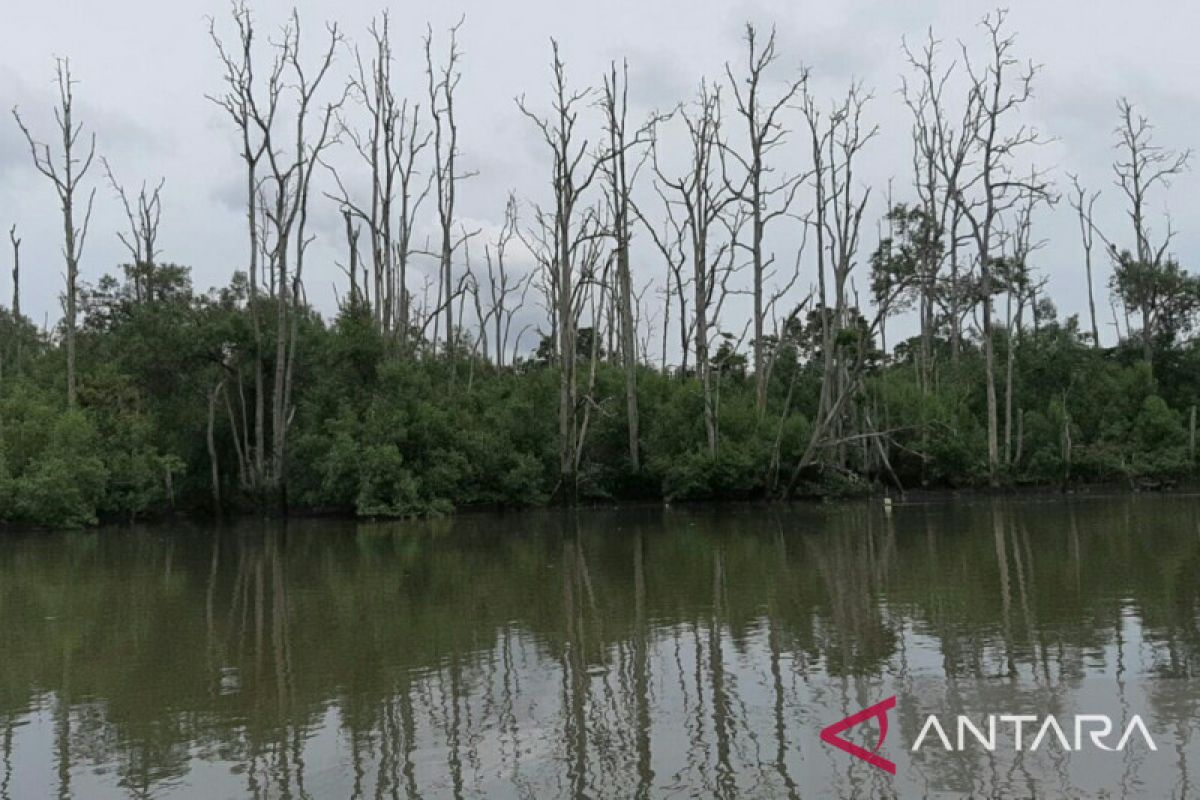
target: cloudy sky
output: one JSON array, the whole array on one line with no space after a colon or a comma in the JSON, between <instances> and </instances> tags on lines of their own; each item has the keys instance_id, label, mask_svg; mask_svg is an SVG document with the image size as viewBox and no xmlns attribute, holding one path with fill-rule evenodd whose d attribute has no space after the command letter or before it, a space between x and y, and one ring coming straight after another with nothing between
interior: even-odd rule
<instances>
[{"instance_id":1,"label":"cloudy sky","mask_svg":"<svg viewBox=\"0 0 1200 800\"><path fill-rule=\"evenodd\" d=\"M898 96L902 37L921 38L929 27L954 50L956 39L982 45L977 22L994 5L966 0L808 2L803 0L702 3L695 0L614 0L588 4L559 0L453 0L390 5L400 78L414 95L423 90L421 36L428 21L437 32L465 14L463 76L458 102L464 164L479 174L463 188L460 209L469 226L495 231L510 189L526 204L547 200L545 147L513 101L521 93L536 107L546 104L550 36L559 38L572 81L596 85L611 59L629 59L633 117L689 98L702 75L722 80L725 61L739 58L744 22L777 27L781 54L773 76L783 82L802 64L811 67L816 94L830 98L856 78L876 93L868 114L881 127L859 175L876 189L876 218L890 178L896 200L906 199L909 184L908 115ZM51 134L54 56L69 56L78 79L77 112L124 183L165 178L161 258L192 266L197 289L223 284L246 260L235 131L205 95L220 90L220 74L207 33L207 16L227 30L229 5L221 0L127 0L105 3L8 0L0 33L0 105L19 108L36 135ZM1098 220L1114 239L1128 240L1124 212L1111 173L1116 98L1126 94L1155 123L1160 144L1178 148L1195 145L1200 66L1193 33L1200 28L1200 4L1150 0L1137 6L1115 0L1024 0L1009 5L1020 54L1043 65L1026 119L1054 140L1035 155L1065 191L1067 173L1078 173L1087 185L1104 190L1097 206ZM0 224L17 224L24 241L23 308L39 322L56 317L62 277L61 224L52 188L32 167L20 133L7 114L0 121ZM1035 236L1048 242L1034 259L1062 313L1086 312L1075 212L1064 202L1039 214ZM334 309L334 288L346 280L332 262L341 258L340 220L333 202L314 196L313 216L319 238L308 266L308 294L325 312ZM123 260L120 207L96 168L97 206L81 272L91 282ZM1152 199L1156 212L1170 211L1179 234L1174 249L1185 266L1193 267L1200 231L1192 222L1200 208L1197 176L1192 172ZM301 0L299 10L314 38L320 21L336 19L350 38L361 40L381 0ZM287 11L285 4L260 0L254 6L261 30L275 29ZM780 229L770 243L783 259L791 259L796 239ZM7 249L0 249L0 297L9 298ZM1109 320L1104 264L1096 286L1103 320ZM635 267L644 281L661 269L646 256ZM783 159L802 159L802 145L797 137ZM419 224L430 230L432 206Z\"/></svg>"}]
</instances>

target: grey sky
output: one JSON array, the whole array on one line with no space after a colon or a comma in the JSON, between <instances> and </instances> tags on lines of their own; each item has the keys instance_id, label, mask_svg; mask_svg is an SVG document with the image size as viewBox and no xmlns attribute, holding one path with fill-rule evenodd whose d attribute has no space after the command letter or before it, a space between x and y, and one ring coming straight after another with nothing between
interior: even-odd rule
<instances>
[{"instance_id":1,"label":"grey sky","mask_svg":"<svg viewBox=\"0 0 1200 800\"><path fill-rule=\"evenodd\" d=\"M633 117L689 98L701 76L723 79L723 63L740 57L743 22L778 27L782 55L774 75L783 81L803 62L812 68L817 93L830 99L856 77L876 93L869 114L881 127L860 176L877 194L870 218L877 218L889 177L897 200L909 198L908 115L898 97L902 37L919 38L930 25L951 50L957 38L981 42L975 23L994 3L930 0L822 3L767 0L722 4L679 0L616 0L589 4L552 0L473 0L469 2L411 3L391 7L398 66L413 94L424 91L420 37L428 20L437 32L465 13L463 78L459 100L463 162L480 174L462 189L463 217L488 231L497 226L510 188L524 201L545 201L547 166L537 134L515 107L513 97L524 92L533 107L545 107L550 35L559 38L573 82L596 84L610 59L629 58ZM220 77L204 20L209 14L226 23L229 6L220 0L128 0L103 4L48 0L38 3L9 0L0 39L0 227L16 222L24 239L23 308L38 321L58 316L56 297L61 288L61 225L52 188L34 170L7 108L17 104L37 135L50 137L53 56L70 56L76 75L79 116L97 136L98 148L126 184L165 177L162 258L192 266L197 289L224 284L246 261L240 194L241 175L233 129L204 93L218 91ZM1068 171L1104 192L1097 206L1099 222L1121 242L1129 238L1111 168L1116 98L1127 94L1155 124L1160 144L1181 148L1195 144L1194 114L1200 106L1200 56L1192 41L1200 23L1200 4L1145 2L1137 6L1112 0L1011 2L1012 27L1019 33L1019 54L1044 65L1027 120L1057 140L1038 150L1037 160L1065 190ZM1037 217L1036 236L1048 242L1035 259L1063 313L1086 311L1075 213L1065 202ZM333 309L333 283L342 288L340 223L333 203L317 195L312 208L319 236L308 266L308 294L324 311ZM115 233L123 223L120 207L96 169L97 208L81 271L86 282L114 269L125 255ZM1200 203L1194 172L1152 199L1155 210L1170 208L1179 235L1174 249L1187 268L1200 240L1192 221ZM370 18L384 6L377 0L305 0L298 5L314 42L322 20L337 19L349 37L362 40ZM260 0L254 10L264 31L280 23L288 5ZM1111 338L1106 288L1107 266L1102 257L1096 290L1106 337ZM781 229L772 241L782 260L790 260L795 237ZM8 302L8 250L1 249L0 296ZM636 267L643 280L659 270L656 260L642 257ZM784 159L802 158L803 144L796 138ZM864 257L874 241L874 222L865 234ZM431 224L432 205L421 225Z\"/></svg>"}]
</instances>

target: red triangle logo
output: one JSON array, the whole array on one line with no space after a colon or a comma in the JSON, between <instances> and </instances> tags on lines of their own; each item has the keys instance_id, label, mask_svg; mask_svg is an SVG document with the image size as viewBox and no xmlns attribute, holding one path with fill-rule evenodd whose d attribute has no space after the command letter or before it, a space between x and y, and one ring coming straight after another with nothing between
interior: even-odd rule
<instances>
[{"instance_id":1,"label":"red triangle logo","mask_svg":"<svg viewBox=\"0 0 1200 800\"><path fill-rule=\"evenodd\" d=\"M896 706L896 697L892 696L859 712L821 730L820 737L822 741L865 761L870 764L893 775L896 773L896 764L877 754L888 734L888 723L887 712ZM878 718L880 732L878 741L872 751L868 750L842 738L840 734L857 725L864 723L873 718Z\"/></svg>"}]
</instances>

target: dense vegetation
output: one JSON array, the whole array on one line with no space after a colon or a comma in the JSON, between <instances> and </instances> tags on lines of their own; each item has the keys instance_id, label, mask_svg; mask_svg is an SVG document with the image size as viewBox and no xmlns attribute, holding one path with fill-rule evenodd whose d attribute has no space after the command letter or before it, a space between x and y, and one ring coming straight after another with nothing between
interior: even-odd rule
<instances>
[{"instance_id":1,"label":"dense vegetation","mask_svg":"<svg viewBox=\"0 0 1200 800\"><path fill-rule=\"evenodd\" d=\"M1073 180L1089 319L1060 318L1035 267L1035 212L1059 200L1052 183L1032 162L1037 136L1020 115L1038 70L1017 60L1002 11L983 20L983 70L943 67L935 39L909 56L904 95L913 117L912 202L888 202L872 252L863 242L870 192L855 181L858 158L877 133L866 121L870 96L856 85L829 105L813 96L807 74L777 76L775 40L746 27L746 52L727 70L726 93L706 81L692 102L627 127L628 77L614 65L599 91L571 88L556 44L549 103L517 103L546 148L549 203L509 201L499 234L467 230L455 209L455 188L462 180L454 106L461 56L454 27L443 59L425 39L428 94L424 117L392 90L393 49L385 16L339 95L335 67L345 41L335 25L317 59L301 51L298 16L268 45L255 38L251 11L235 4L230 34L211 29L224 76L214 100L233 124L245 169L248 259L225 288L198 293L187 270L158 258L159 189L130 196L104 166L129 219L130 264L92 284L79 276L93 194L85 195L96 150L74 116L71 68L58 61L57 146L49 147L13 112L38 169L55 188L64 227L64 319L51 331L40 331L19 311L20 240L13 231L13 300L0 319L0 523L75 526L178 512L321 511L375 517L445 513L455 508L616 499L753 499L929 487L1056 485L1105 480L1152 487L1196 475L1196 406L1200 393L1200 282L1182 267L1146 211L1190 156L1156 144L1150 125L1122 99L1113 168L1129 207L1130 231L1101 231L1091 217L1096 197ZM305 294L305 274L336 275L334 264L313 262L309 217L335 208L344 220L346 290L332 319L317 313ZM1100 346L1093 282L1093 252L1109 261L1116 346ZM534 315L529 294L541 295L540 344L521 352L513 327ZM412 243L423 201L436 206L437 249ZM914 338L888 342L888 322L902 316L919 323Z\"/></svg>"},{"instance_id":2,"label":"dense vegetation","mask_svg":"<svg viewBox=\"0 0 1200 800\"><path fill-rule=\"evenodd\" d=\"M30 325L2 316L3 336L9 354L21 343L20 362L8 356L0 392L0 509L6 522L80 526L104 518L130 519L174 510L212 512L212 473L208 450L209 394L218 381L245 382L225 365L225 353L247 347L250 335L243 287L197 295L183 270L172 269L151 301L135 302L126 284L104 280L101 289L85 293L85 323L79 333L79 406L68 410L63 397L64 353ZM480 357L398 353L377 330L364 308L346 308L328 325L309 311L300 326L296 408L287 471L288 507L375 516L422 514L473 505L529 506L546 503L555 496L557 371L546 360L530 359L500 370ZM618 404L624 373L606 357L597 359L593 396L597 399L579 470L583 498L760 498L781 496L808 440L821 382L821 366L802 330L785 341L769 387L768 411L756 414L754 381L741 355L721 354L717 366L720 442L716 457L707 452L701 393L695 378L639 367L643 465L635 472L627 459L625 421ZM1200 394L1200 349L1195 342L1160 347L1152 375L1136 343L1103 350L1083 340L1074 321L1043 321L1012 341L1018 351L1013 386L1018 418L1003 480L1012 485L1179 478L1196 474L1188 411ZM928 394L922 392L908 342L891 358L874 357L858 402L876 413L890 432L884 446L890 468L860 440L844 445L844 468L831 457L802 476L794 491L825 494L867 489L868 485L960 487L987 485L982 360L977 347L968 345L954 363L947 350ZM234 430L241 389L219 396L213 417L213 438L223 510L252 509L255 498L239 490Z\"/></svg>"}]
</instances>

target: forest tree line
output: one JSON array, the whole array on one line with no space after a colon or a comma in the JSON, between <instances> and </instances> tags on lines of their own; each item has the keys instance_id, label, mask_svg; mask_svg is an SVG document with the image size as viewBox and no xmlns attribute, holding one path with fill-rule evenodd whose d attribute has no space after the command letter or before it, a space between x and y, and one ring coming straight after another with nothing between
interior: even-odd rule
<instances>
[{"instance_id":1,"label":"forest tree line","mask_svg":"<svg viewBox=\"0 0 1200 800\"><path fill-rule=\"evenodd\" d=\"M678 106L634 118L628 65L616 62L591 85L572 81L558 43L551 41L548 88L516 98L515 109L543 145L545 197L508 196L498 231L472 229L459 210L459 190L475 173L463 165L457 104L465 23L420 38L425 65L420 96L401 93L394 30L386 12L355 43L334 23L313 32L294 11L283 29L264 35L249 7L235 2L229 17L208 23L217 69L208 98L221 111L242 167L246 256L224 288L197 292L187 267L163 258L158 242L164 182L128 188L98 151L95 134L77 114L70 61L55 61L54 128L38 130L12 109L30 160L57 201L63 229L63 319L46 331L21 314L21 235L10 228L11 302L0 314L0 522L72 526L181 511L325 511L400 517L481 505L520 506L585 500L782 498L929 487L1057 485L1105 481L1153 487L1196 476L1196 403L1200 393L1200 281L1177 262L1172 223L1152 211L1192 153L1167 147L1129 99L1116 102L1112 173L1129 224L1104 230L1093 214L1101 189L1038 168L1040 133L1027 117L1040 69L1022 56L1004 9L985 17L973 42L902 42L907 64L900 90L909 115L910 162L896 165L881 220L867 218L874 191L858 178L864 154L882 133L871 120L871 91L856 83L836 98L818 96L808 69L785 70L774 30L745 26L741 51ZM1079 220L1078 280L1086 284L1088 315L1061 319L1036 267L1036 213L1065 200ZM125 211L127 263L92 284L79 278L95 205L110 196ZM317 216L336 214L344 237L338 262L307 265ZM326 320L307 300L306 279L313 270L341 275L337 314ZM889 341L898 320L916 321L916 335ZM797 244L787 254L772 245L779 230ZM1092 279L1102 263L1112 267L1107 286ZM1100 327L1113 327L1118 342L1102 346ZM427 218L436 235L418 235Z\"/></svg>"}]
</instances>

